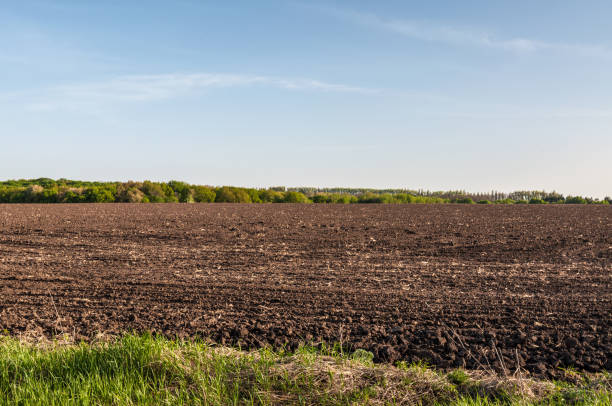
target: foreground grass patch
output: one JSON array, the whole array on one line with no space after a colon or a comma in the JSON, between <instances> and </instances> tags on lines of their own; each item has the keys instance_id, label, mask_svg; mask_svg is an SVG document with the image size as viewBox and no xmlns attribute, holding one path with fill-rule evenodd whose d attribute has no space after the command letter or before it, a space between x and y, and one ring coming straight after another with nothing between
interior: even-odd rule
<instances>
[{"instance_id":1,"label":"foreground grass patch","mask_svg":"<svg viewBox=\"0 0 612 406\"><path fill-rule=\"evenodd\" d=\"M105 404L111 405L154 404L209 404L213 405L256 404L453 404L461 405L520 404L611 404L610 377L606 375L586 377L573 372L568 382L557 383L533 380L514 376L502 378L490 374L458 370L443 374L422 364L374 365L365 350L350 355L342 354L331 348L325 349L302 348L293 353L266 349L250 352L211 346L203 342L168 340L160 337L127 335L119 339L92 344L28 343L9 337L0 337L0 403L32 405Z\"/></svg>"}]
</instances>

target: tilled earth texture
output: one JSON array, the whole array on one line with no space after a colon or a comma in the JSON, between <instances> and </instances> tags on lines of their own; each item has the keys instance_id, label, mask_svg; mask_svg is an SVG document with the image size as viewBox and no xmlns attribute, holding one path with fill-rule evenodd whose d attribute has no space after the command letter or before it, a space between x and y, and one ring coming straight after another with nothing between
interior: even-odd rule
<instances>
[{"instance_id":1,"label":"tilled earth texture","mask_svg":"<svg viewBox=\"0 0 612 406\"><path fill-rule=\"evenodd\" d=\"M301 343L340 342L348 349L370 350L378 361L424 360L439 367L489 368L513 373L518 365L536 375L553 376L566 366L589 371L612 370L612 208L604 206L355 205L122 204L86 205L0 205L0 328L9 334L71 335L88 340L99 334L150 331L170 336L207 338L221 344L254 347L269 345L293 348Z\"/></svg>"}]
</instances>

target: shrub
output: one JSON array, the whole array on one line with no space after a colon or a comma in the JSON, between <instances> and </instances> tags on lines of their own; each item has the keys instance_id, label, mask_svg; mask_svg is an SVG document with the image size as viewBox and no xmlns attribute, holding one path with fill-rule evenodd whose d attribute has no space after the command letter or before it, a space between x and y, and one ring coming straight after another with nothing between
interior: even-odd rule
<instances>
[{"instance_id":1,"label":"shrub","mask_svg":"<svg viewBox=\"0 0 612 406\"><path fill-rule=\"evenodd\" d=\"M398 203L413 203L414 201L414 196L404 193L399 193L392 196L394 197L394 201Z\"/></svg>"},{"instance_id":2,"label":"shrub","mask_svg":"<svg viewBox=\"0 0 612 406\"><path fill-rule=\"evenodd\" d=\"M543 200L538 198L532 198L529 200L529 204L545 204L547 203Z\"/></svg>"},{"instance_id":3,"label":"shrub","mask_svg":"<svg viewBox=\"0 0 612 406\"><path fill-rule=\"evenodd\" d=\"M215 202L241 203L251 203L251 199L248 193L243 189L225 186L216 190L216 195Z\"/></svg>"},{"instance_id":4,"label":"shrub","mask_svg":"<svg viewBox=\"0 0 612 406\"><path fill-rule=\"evenodd\" d=\"M286 203L310 203L310 200L303 194L299 192L291 191L287 192L286 191L283 201Z\"/></svg>"},{"instance_id":5,"label":"shrub","mask_svg":"<svg viewBox=\"0 0 612 406\"><path fill-rule=\"evenodd\" d=\"M330 195L322 194L319 194L312 196L311 199L313 203L332 203L332 198Z\"/></svg>"},{"instance_id":6,"label":"shrub","mask_svg":"<svg viewBox=\"0 0 612 406\"><path fill-rule=\"evenodd\" d=\"M259 195L260 193L261 192L256 189L248 188L250 189L246 189L245 191L249 196L251 202L256 203L262 203L262 201Z\"/></svg>"},{"instance_id":7,"label":"shrub","mask_svg":"<svg viewBox=\"0 0 612 406\"><path fill-rule=\"evenodd\" d=\"M348 194L334 194L330 196L331 200L332 203L339 204L347 204L356 203L358 202L358 198L356 196Z\"/></svg>"},{"instance_id":8,"label":"shrub","mask_svg":"<svg viewBox=\"0 0 612 406\"><path fill-rule=\"evenodd\" d=\"M391 194L377 194L369 192L358 196L358 203L393 203L393 198Z\"/></svg>"},{"instance_id":9,"label":"shrub","mask_svg":"<svg viewBox=\"0 0 612 406\"><path fill-rule=\"evenodd\" d=\"M46 189L48 188L52 188L57 186L57 184L55 180L48 178L40 178L29 181L32 184L41 186Z\"/></svg>"},{"instance_id":10,"label":"shrub","mask_svg":"<svg viewBox=\"0 0 612 406\"><path fill-rule=\"evenodd\" d=\"M115 197L110 190L102 188L96 187L92 187L84 190L83 197L83 201L87 202L104 203L109 203L115 201Z\"/></svg>"},{"instance_id":11,"label":"shrub","mask_svg":"<svg viewBox=\"0 0 612 406\"><path fill-rule=\"evenodd\" d=\"M81 202L85 199L82 198L81 190L76 188L68 188L70 189L66 189L61 192L59 197L61 202L70 203L76 203Z\"/></svg>"},{"instance_id":12,"label":"shrub","mask_svg":"<svg viewBox=\"0 0 612 406\"><path fill-rule=\"evenodd\" d=\"M448 199L438 197L420 196L418 196L410 195L410 199L409 203L430 204L434 203L435 204L448 203L451 201Z\"/></svg>"},{"instance_id":13,"label":"shrub","mask_svg":"<svg viewBox=\"0 0 612 406\"><path fill-rule=\"evenodd\" d=\"M168 186L174 191L175 196L179 202L193 202L194 200L193 195L193 191L188 184L184 182L177 181L171 180L173 181L168 182Z\"/></svg>"},{"instance_id":14,"label":"shrub","mask_svg":"<svg viewBox=\"0 0 612 406\"><path fill-rule=\"evenodd\" d=\"M26 202L26 189L24 188L15 188L8 193L8 202L13 203L21 203Z\"/></svg>"},{"instance_id":15,"label":"shrub","mask_svg":"<svg viewBox=\"0 0 612 406\"><path fill-rule=\"evenodd\" d=\"M565 199L565 203L568 204L586 204L587 202L587 200L581 197L577 196L575 197L569 196Z\"/></svg>"},{"instance_id":16,"label":"shrub","mask_svg":"<svg viewBox=\"0 0 612 406\"><path fill-rule=\"evenodd\" d=\"M553 192L553 193L547 195L541 200L543 200L547 203L563 203L565 202L565 198L561 195Z\"/></svg>"},{"instance_id":17,"label":"shrub","mask_svg":"<svg viewBox=\"0 0 612 406\"><path fill-rule=\"evenodd\" d=\"M47 189L44 190L42 194L42 201L46 202L47 203L54 203L58 202L58 190L57 186L54 186L54 187Z\"/></svg>"},{"instance_id":18,"label":"shrub","mask_svg":"<svg viewBox=\"0 0 612 406\"><path fill-rule=\"evenodd\" d=\"M498 204L513 204L517 203L512 199L508 198L505 199L497 200L493 203Z\"/></svg>"},{"instance_id":19,"label":"shrub","mask_svg":"<svg viewBox=\"0 0 612 406\"><path fill-rule=\"evenodd\" d=\"M262 202L269 202L267 203L276 202L282 202L284 198L284 194L280 192L271 188L269 189L260 191L259 193L259 197Z\"/></svg>"},{"instance_id":20,"label":"shrub","mask_svg":"<svg viewBox=\"0 0 612 406\"><path fill-rule=\"evenodd\" d=\"M454 203L467 204L473 204L475 203L473 199L469 197L460 197L462 198L457 198L453 200Z\"/></svg>"},{"instance_id":21,"label":"shrub","mask_svg":"<svg viewBox=\"0 0 612 406\"><path fill-rule=\"evenodd\" d=\"M144 181L142 185L141 190L146 196L150 202L158 203L159 202L166 202L166 194L163 189L159 184L148 181Z\"/></svg>"},{"instance_id":22,"label":"shrub","mask_svg":"<svg viewBox=\"0 0 612 406\"><path fill-rule=\"evenodd\" d=\"M193 190L193 198L195 202L214 202L216 198L216 192L210 188L203 186L194 186L192 190Z\"/></svg>"},{"instance_id":23,"label":"shrub","mask_svg":"<svg viewBox=\"0 0 612 406\"><path fill-rule=\"evenodd\" d=\"M144 194L139 188L142 187L142 183L132 182L134 181L130 181L123 183L118 183L116 187L116 202L123 202L138 203L142 201Z\"/></svg>"},{"instance_id":24,"label":"shrub","mask_svg":"<svg viewBox=\"0 0 612 406\"><path fill-rule=\"evenodd\" d=\"M476 203L479 204L492 204L492 202L488 200L480 200Z\"/></svg>"},{"instance_id":25,"label":"shrub","mask_svg":"<svg viewBox=\"0 0 612 406\"><path fill-rule=\"evenodd\" d=\"M179 200L175 193L173 189L169 184L165 183L161 183L160 186L161 187L164 194L164 201L167 202L178 202Z\"/></svg>"},{"instance_id":26,"label":"shrub","mask_svg":"<svg viewBox=\"0 0 612 406\"><path fill-rule=\"evenodd\" d=\"M220 203L228 202L232 203L236 201L236 197L232 190L228 187L223 187L221 188L216 190L216 193L215 202Z\"/></svg>"},{"instance_id":27,"label":"shrub","mask_svg":"<svg viewBox=\"0 0 612 406\"><path fill-rule=\"evenodd\" d=\"M126 191L125 196L123 201L133 203L149 202L149 200L146 196L142 191L135 187L132 187Z\"/></svg>"},{"instance_id":28,"label":"shrub","mask_svg":"<svg viewBox=\"0 0 612 406\"><path fill-rule=\"evenodd\" d=\"M42 193L44 192L44 188L41 186L35 184L27 187L25 191L24 196L26 202L40 202L42 197Z\"/></svg>"},{"instance_id":29,"label":"shrub","mask_svg":"<svg viewBox=\"0 0 612 406\"><path fill-rule=\"evenodd\" d=\"M252 203L251 197L250 196L246 190L242 189L236 189L235 191L234 189L234 194L236 197L236 203Z\"/></svg>"}]
</instances>

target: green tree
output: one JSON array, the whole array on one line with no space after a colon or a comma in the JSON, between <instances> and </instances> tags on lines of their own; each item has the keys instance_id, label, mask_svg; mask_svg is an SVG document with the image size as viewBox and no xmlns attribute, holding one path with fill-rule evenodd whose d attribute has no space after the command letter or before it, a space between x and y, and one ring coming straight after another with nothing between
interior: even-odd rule
<instances>
[{"instance_id":1,"label":"green tree","mask_svg":"<svg viewBox=\"0 0 612 406\"><path fill-rule=\"evenodd\" d=\"M534 197L529 200L529 204L545 204L547 203L543 200L539 198Z\"/></svg>"},{"instance_id":2,"label":"green tree","mask_svg":"<svg viewBox=\"0 0 612 406\"><path fill-rule=\"evenodd\" d=\"M215 202L216 198L216 192L210 188L203 186L194 186L192 190L193 190L193 198L195 202L204 202L208 203L211 202Z\"/></svg>"},{"instance_id":3,"label":"green tree","mask_svg":"<svg viewBox=\"0 0 612 406\"><path fill-rule=\"evenodd\" d=\"M263 190L259 192L259 197L262 202L272 203L277 202L282 202L284 198L284 197L283 193L272 189L266 189L268 190Z\"/></svg>"},{"instance_id":4,"label":"green tree","mask_svg":"<svg viewBox=\"0 0 612 406\"><path fill-rule=\"evenodd\" d=\"M220 203L232 203L236 202L236 197L233 191L228 187L223 187L216 190L216 195L215 202Z\"/></svg>"},{"instance_id":5,"label":"green tree","mask_svg":"<svg viewBox=\"0 0 612 406\"><path fill-rule=\"evenodd\" d=\"M149 181L144 181L142 185L141 190L146 196L150 202L157 203L166 201L166 194L163 188L158 183L154 183Z\"/></svg>"},{"instance_id":6,"label":"green tree","mask_svg":"<svg viewBox=\"0 0 612 406\"><path fill-rule=\"evenodd\" d=\"M284 200L285 203L310 203L310 201L303 193L292 191L290 191L285 193Z\"/></svg>"},{"instance_id":7,"label":"green tree","mask_svg":"<svg viewBox=\"0 0 612 406\"><path fill-rule=\"evenodd\" d=\"M106 203L115 202L115 197L112 192L112 191L106 188L96 187L91 187L85 189L83 193L83 200L87 202Z\"/></svg>"},{"instance_id":8,"label":"green tree","mask_svg":"<svg viewBox=\"0 0 612 406\"><path fill-rule=\"evenodd\" d=\"M234 194L236 198L236 203L252 203L251 197L250 196L246 190L241 188L239 188L234 190Z\"/></svg>"},{"instance_id":9,"label":"green tree","mask_svg":"<svg viewBox=\"0 0 612 406\"><path fill-rule=\"evenodd\" d=\"M331 203L332 201L332 196L324 194L317 194L313 196L312 195L311 199L313 203L320 203L318 204L327 203Z\"/></svg>"},{"instance_id":10,"label":"green tree","mask_svg":"<svg viewBox=\"0 0 612 406\"><path fill-rule=\"evenodd\" d=\"M454 199L453 203L468 204L473 204L475 203L474 200L469 197L463 197L455 199Z\"/></svg>"},{"instance_id":11,"label":"green tree","mask_svg":"<svg viewBox=\"0 0 612 406\"><path fill-rule=\"evenodd\" d=\"M168 184L171 189L175 191L175 196L179 202L192 202L196 200L193 195L194 191L188 184L184 182L174 181L170 181Z\"/></svg>"},{"instance_id":12,"label":"green tree","mask_svg":"<svg viewBox=\"0 0 612 406\"><path fill-rule=\"evenodd\" d=\"M245 190L246 192L249 196L251 202L256 203L261 203L263 202L261 198L260 197L260 191L256 189L250 188L249 188Z\"/></svg>"},{"instance_id":13,"label":"green tree","mask_svg":"<svg viewBox=\"0 0 612 406\"><path fill-rule=\"evenodd\" d=\"M569 196L565 199L565 203L568 204L587 204L587 200L579 196L573 196L575 197Z\"/></svg>"}]
</instances>

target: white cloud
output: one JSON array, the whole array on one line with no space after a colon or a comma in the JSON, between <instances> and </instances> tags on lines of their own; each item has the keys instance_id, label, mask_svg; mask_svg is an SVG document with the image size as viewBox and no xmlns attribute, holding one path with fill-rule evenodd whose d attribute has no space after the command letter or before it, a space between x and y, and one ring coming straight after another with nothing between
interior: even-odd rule
<instances>
[{"instance_id":1,"label":"white cloud","mask_svg":"<svg viewBox=\"0 0 612 406\"><path fill-rule=\"evenodd\" d=\"M27 100L26 107L31 110L41 111L62 110L75 110L89 107L94 108L106 103L125 102L143 102L167 99L191 92L212 88L247 87L270 87L292 91L336 92L371 94L378 90L320 81L312 79L288 78L238 74L210 73L198 73L178 74L140 75L123 76L103 81L79 83L50 87L34 92L22 93L18 95ZM14 93L10 95L6 94L2 98L6 101L19 96Z\"/></svg>"},{"instance_id":2,"label":"white cloud","mask_svg":"<svg viewBox=\"0 0 612 406\"><path fill-rule=\"evenodd\" d=\"M601 58L612 58L612 50L602 45L549 42L525 38L500 39L488 33L467 28L459 28L434 22L392 19L383 18L377 15L326 7L315 7L319 10L327 14L363 25L400 34L411 38L426 41L462 45L475 46L519 52L532 52L544 50L550 50Z\"/></svg>"}]
</instances>

